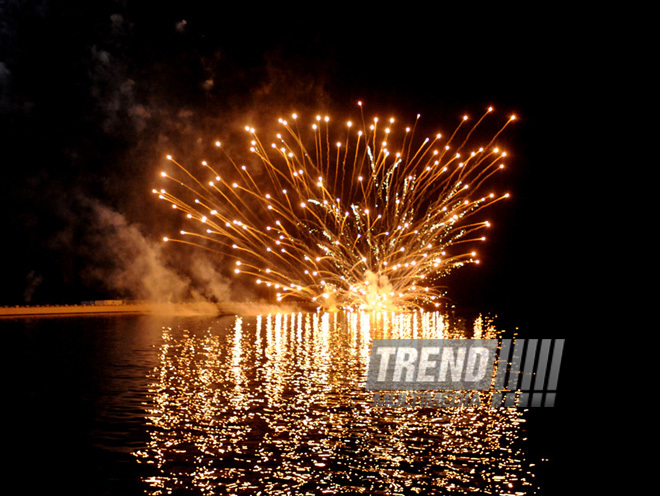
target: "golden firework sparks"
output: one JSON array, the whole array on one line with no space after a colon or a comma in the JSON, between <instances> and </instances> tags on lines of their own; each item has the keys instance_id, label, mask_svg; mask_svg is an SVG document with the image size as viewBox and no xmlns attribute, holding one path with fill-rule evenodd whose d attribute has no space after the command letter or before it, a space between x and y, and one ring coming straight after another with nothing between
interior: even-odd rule
<instances>
[{"instance_id":1,"label":"golden firework sparks","mask_svg":"<svg viewBox=\"0 0 660 496\"><path fill-rule=\"evenodd\" d=\"M201 173L196 174L169 155L168 159L177 166L179 173L161 172L162 177L174 181L180 190L176 195L163 188L153 192L197 224L196 230L182 231L177 238L169 236L164 241L185 243L214 250L231 257L235 273L254 277L256 283L272 288L278 301L293 298L314 302L327 308L347 307L378 310L414 308L429 304L437 306L442 293L436 282L455 268L480 261L473 244L487 239L480 232L492 225L479 217L483 210L509 195L483 191L491 176L504 167L505 152L495 144L499 135L516 116L511 116L483 145L473 145L475 130L494 109L490 108L472 125L465 115L448 138L439 133L419 141L414 137L420 115L411 126L399 129L394 118L365 120L360 102L361 125L349 120L337 128L328 116L317 115L302 133L298 114L278 121L279 129L270 145L263 142L253 127L246 126L250 151L258 160L248 167L225 155L214 164L203 160Z\"/></svg>"}]
</instances>

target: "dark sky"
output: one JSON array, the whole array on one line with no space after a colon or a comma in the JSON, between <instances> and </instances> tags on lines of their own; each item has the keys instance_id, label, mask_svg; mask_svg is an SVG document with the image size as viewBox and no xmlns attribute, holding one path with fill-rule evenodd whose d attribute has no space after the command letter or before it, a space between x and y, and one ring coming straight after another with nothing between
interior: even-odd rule
<instances>
[{"instance_id":1,"label":"dark sky","mask_svg":"<svg viewBox=\"0 0 660 496\"><path fill-rule=\"evenodd\" d=\"M505 136L512 153L509 170L511 201L497 210L496 227L481 264L451 278L452 294L460 305L540 313L556 307L560 287L563 301L576 301L591 281L576 254L589 249L589 205L582 189L592 166L584 157L584 121L570 117L586 108L594 90L590 83L602 57L599 40L584 32L581 19L561 14L518 11L505 13L407 6L361 9L354 6L263 10L252 5L236 10L208 7L209 2L180 2L173 8L157 2L101 1L0 2L0 109L2 141L3 282L0 288L0 304L74 303L84 299L151 296L145 288L132 292L133 279L171 257L150 245L163 234L161 211L150 193L166 152L195 155L200 149L199 138L230 133L247 122L294 109L342 113L363 99L368 108L410 119L420 112L430 125L454 123L463 113L480 113L488 104L520 118ZM146 266L132 266L138 254L153 258Z\"/></svg>"}]
</instances>

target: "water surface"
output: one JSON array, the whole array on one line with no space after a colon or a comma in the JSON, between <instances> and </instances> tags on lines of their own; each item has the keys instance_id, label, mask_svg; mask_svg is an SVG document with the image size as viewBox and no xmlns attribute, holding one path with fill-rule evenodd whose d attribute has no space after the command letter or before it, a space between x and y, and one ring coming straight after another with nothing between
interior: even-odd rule
<instances>
[{"instance_id":1,"label":"water surface","mask_svg":"<svg viewBox=\"0 0 660 496\"><path fill-rule=\"evenodd\" d=\"M534 464L527 460L523 412L515 409L469 408L385 408L373 405L373 394L364 387L371 338L451 338L472 336L497 337L493 325L427 314L427 318L385 315L301 313L250 317L194 318L139 317L24 319L1 322L12 352L8 362L16 396L15 428L11 435L15 475L37 494L44 489L66 488L70 494L467 494L535 494Z\"/></svg>"}]
</instances>

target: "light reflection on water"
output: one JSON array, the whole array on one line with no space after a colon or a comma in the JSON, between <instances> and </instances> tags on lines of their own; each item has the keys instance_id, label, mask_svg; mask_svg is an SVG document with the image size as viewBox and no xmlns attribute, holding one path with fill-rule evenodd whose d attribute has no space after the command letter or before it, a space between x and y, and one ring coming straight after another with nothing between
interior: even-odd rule
<instances>
[{"instance_id":1,"label":"light reflection on water","mask_svg":"<svg viewBox=\"0 0 660 496\"><path fill-rule=\"evenodd\" d=\"M154 469L146 480L149 494L439 494L476 492L480 494L534 494L533 476L521 450L523 413L517 409L473 408L385 408L372 405L373 393L364 389L371 340L375 338L424 338L497 337L497 329L478 318L471 327L433 313L403 315L344 313L296 313L224 320L225 325L203 329L163 328L158 366L153 370L148 419L149 442L145 448L135 452L136 459Z\"/></svg>"}]
</instances>

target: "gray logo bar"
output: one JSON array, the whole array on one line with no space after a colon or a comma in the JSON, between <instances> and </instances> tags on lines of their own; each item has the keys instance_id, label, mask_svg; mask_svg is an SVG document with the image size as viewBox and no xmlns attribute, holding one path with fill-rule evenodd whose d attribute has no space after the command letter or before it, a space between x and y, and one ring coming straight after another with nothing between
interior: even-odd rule
<instances>
[{"instance_id":1,"label":"gray logo bar","mask_svg":"<svg viewBox=\"0 0 660 496\"><path fill-rule=\"evenodd\" d=\"M565 339L502 339L500 344L497 339L375 339L373 343L367 376L366 389L374 391L491 391L490 405L496 407L554 407L559 373ZM448 395L429 398L422 396L394 401L392 395L376 395L375 404L430 404L446 406ZM478 400L471 397L453 403L471 404Z\"/></svg>"},{"instance_id":2,"label":"gray logo bar","mask_svg":"<svg viewBox=\"0 0 660 496\"><path fill-rule=\"evenodd\" d=\"M502 340L497 362L497 371L494 382L494 388L497 392L493 395L492 406L518 407L553 407L555 403L557 386L561 361L565 339L541 339L539 347L539 339L521 339L514 342L510 339Z\"/></svg>"},{"instance_id":3,"label":"gray logo bar","mask_svg":"<svg viewBox=\"0 0 660 496\"><path fill-rule=\"evenodd\" d=\"M497 348L497 340L491 339L375 339L373 344L369 366L366 386L368 390L443 390L447 391L466 390L487 390L491 388L493 367Z\"/></svg>"}]
</instances>

